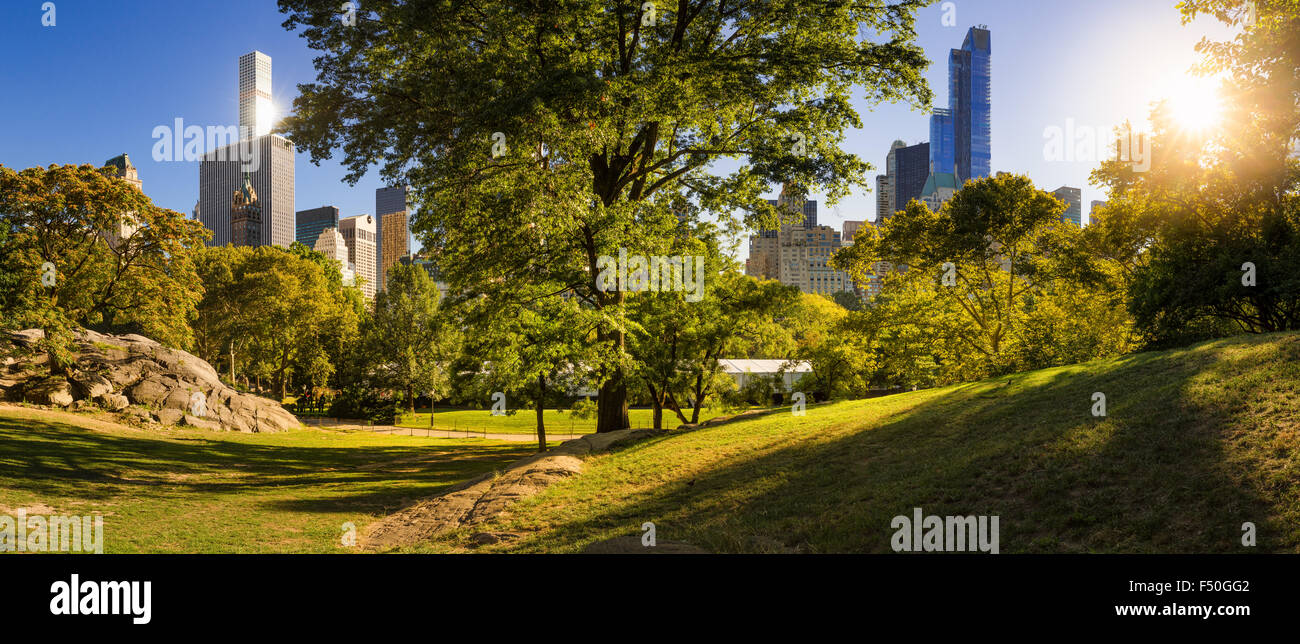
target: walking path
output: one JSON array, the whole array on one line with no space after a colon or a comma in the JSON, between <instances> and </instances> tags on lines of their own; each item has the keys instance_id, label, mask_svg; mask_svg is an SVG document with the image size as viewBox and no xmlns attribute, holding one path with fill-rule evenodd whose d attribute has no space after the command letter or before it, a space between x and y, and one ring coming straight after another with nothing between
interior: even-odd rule
<instances>
[{"instance_id":1,"label":"walking path","mask_svg":"<svg viewBox=\"0 0 1300 644\"><path fill-rule=\"evenodd\" d=\"M533 433L509 433L474 431L457 431L422 428L402 427L387 425L364 425L333 419L299 418L304 425L351 430L371 431L379 433L395 434L439 438L470 438L522 442L537 442L537 436ZM554 434L547 431L547 442L568 440L590 435L590 433L575 434L561 433Z\"/></svg>"}]
</instances>

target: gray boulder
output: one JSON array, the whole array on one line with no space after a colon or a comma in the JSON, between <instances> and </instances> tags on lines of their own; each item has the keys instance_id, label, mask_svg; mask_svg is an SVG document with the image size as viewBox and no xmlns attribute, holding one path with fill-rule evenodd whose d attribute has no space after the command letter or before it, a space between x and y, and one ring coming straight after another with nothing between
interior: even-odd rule
<instances>
[{"instance_id":1,"label":"gray boulder","mask_svg":"<svg viewBox=\"0 0 1300 644\"><path fill-rule=\"evenodd\" d=\"M49 379L35 383L26 389L26 396L39 404L46 404L61 407L71 406L76 400L73 395L73 389L68 381L60 379Z\"/></svg>"},{"instance_id":2,"label":"gray boulder","mask_svg":"<svg viewBox=\"0 0 1300 644\"><path fill-rule=\"evenodd\" d=\"M107 393L99 396L95 399L102 407L110 411L122 411L126 409L131 405L129 401L124 395L112 393Z\"/></svg>"},{"instance_id":3,"label":"gray boulder","mask_svg":"<svg viewBox=\"0 0 1300 644\"><path fill-rule=\"evenodd\" d=\"M283 431L301 425L296 418L275 401L239 392L225 385L211 365L187 352L167 347L138 334L110 335L87 330L77 333L71 347L75 365L67 378L49 377L48 356L33 347L45 335L38 328L0 336L0 355L7 359L0 367L0 397L23 398L33 402L67 407L80 400L93 401L111 411L129 411L129 405L148 407L149 412L137 415L168 425L185 424L196 427L247 432ZM195 406L195 400L202 400L202 410Z\"/></svg>"}]
</instances>

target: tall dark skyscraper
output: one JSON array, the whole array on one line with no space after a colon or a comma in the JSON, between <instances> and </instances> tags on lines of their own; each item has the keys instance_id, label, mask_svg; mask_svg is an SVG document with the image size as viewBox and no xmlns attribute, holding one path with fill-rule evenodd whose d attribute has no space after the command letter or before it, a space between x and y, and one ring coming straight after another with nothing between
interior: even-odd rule
<instances>
[{"instance_id":1,"label":"tall dark skyscraper","mask_svg":"<svg viewBox=\"0 0 1300 644\"><path fill-rule=\"evenodd\" d=\"M915 145L899 148L894 151L895 157L895 211L903 210L912 199L920 199L922 195L922 190L930 173L930 143L921 143Z\"/></svg>"},{"instance_id":2,"label":"tall dark skyscraper","mask_svg":"<svg viewBox=\"0 0 1300 644\"><path fill-rule=\"evenodd\" d=\"M960 182L991 176L991 33L982 26L969 29L961 48L951 50L949 60L949 108L935 110L931 117L931 162L936 173L952 171L956 174Z\"/></svg>"}]
</instances>

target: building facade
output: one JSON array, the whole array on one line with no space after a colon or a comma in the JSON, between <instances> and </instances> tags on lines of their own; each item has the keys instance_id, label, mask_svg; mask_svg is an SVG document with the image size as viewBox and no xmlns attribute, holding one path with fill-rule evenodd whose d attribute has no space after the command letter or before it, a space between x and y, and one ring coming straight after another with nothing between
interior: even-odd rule
<instances>
[{"instance_id":1,"label":"building facade","mask_svg":"<svg viewBox=\"0 0 1300 644\"><path fill-rule=\"evenodd\" d=\"M405 186L380 188L376 190L376 203L375 216L378 224L377 235L377 262L376 274L378 281L377 290L385 290L387 269L398 263L401 258L410 254L409 233L409 208L408 191Z\"/></svg>"},{"instance_id":2,"label":"building facade","mask_svg":"<svg viewBox=\"0 0 1300 644\"><path fill-rule=\"evenodd\" d=\"M848 275L831 267L829 261L832 255L842 247L840 232L831 227L818 225L810 228L790 227L781 231L780 238L779 280L784 284L795 286L807 293L819 293L828 295L840 292L854 292L854 286Z\"/></svg>"},{"instance_id":3,"label":"building facade","mask_svg":"<svg viewBox=\"0 0 1300 644\"><path fill-rule=\"evenodd\" d=\"M342 279L342 283L346 286L355 286L355 266L351 259L348 246L343 236L336 228L331 227L322 230L312 247L314 251L321 253L328 258L339 262Z\"/></svg>"},{"instance_id":4,"label":"building facade","mask_svg":"<svg viewBox=\"0 0 1300 644\"><path fill-rule=\"evenodd\" d=\"M339 221L339 209L332 206L322 206L322 207L296 212L295 217L295 240L309 247L313 246L326 228L337 229Z\"/></svg>"},{"instance_id":5,"label":"building facade","mask_svg":"<svg viewBox=\"0 0 1300 644\"><path fill-rule=\"evenodd\" d=\"M797 224L785 224L776 229L768 229L760 230L750 238L749 253L746 263L746 274L763 279L780 279L780 253L782 233L794 227L806 228L816 225L818 214L818 201L804 198L804 193L798 187L788 184L784 184L778 198L767 202L781 211L783 218L791 213L802 213L803 221Z\"/></svg>"},{"instance_id":6,"label":"building facade","mask_svg":"<svg viewBox=\"0 0 1300 644\"><path fill-rule=\"evenodd\" d=\"M930 121L930 172L935 173L955 173L955 136L952 113L952 109L940 108L933 111Z\"/></svg>"},{"instance_id":7,"label":"building facade","mask_svg":"<svg viewBox=\"0 0 1300 644\"><path fill-rule=\"evenodd\" d=\"M1064 186L1052 191L1051 194L1067 204L1067 209L1062 215L1062 220L1071 223L1077 227L1081 225L1081 190L1078 188Z\"/></svg>"},{"instance_id":8,"label":"building facade","mask_svg":"<svg viewBox=\"0 0 1300 644\"><path fill-rule=\"evenodd\" d=\"M239 57L238 62L238 106L241 137L254 136L262 136L269 133L274 123L275 114L271 96L272 62L269 56L259 51L254 51Z\"/></svg>"},{"instance_id":9,"label":"building facade","mask_svg":"<svg viewBox=\"0 0 1300 644\"><path fill-rule=\"evenodd\" d=\"M893 214L891 188L890 181L888 175L876 175L876 221L883 221Z\"/></svg>"},{"instance_id":10,"label":"building facade","mask_svg":"<svg viewBox=\"0 0 1300 644\"><path fill-rule=\"evenodd\" d=\"M934 173L927 180L922 191L921 201L932 211L936 212L941 209L942 205L954 196L959 188L957 176L953 173Z\"/></svg>"},{"instance_id":11,"label":"building facade","mask_svg":"<svg viewBox=\"0 0 1300 644\"><path fill-rule=\"evenodd\" d=\"M903 147L892 151L895 156L896 179L895 179L893 212L903 210L912 199L920 200L927 179L930 173L930 143L921 143L915 145Z\"/></svg>"},{"instance_id":12,"label":"building facade","mask_svg":"<svg viewBox=\"0 0 1300 644\"><path fill-rule=\"evenodd\" d=\"M231 243L236 246L260 246L263 227L262 209L259 197L247 174L240 189L232 193L230 218L231 226L230 233Z\"/></svg>"},{"instance_id":13,"label":"building facade","mask_svg":"<svg viewBox=\"0 0 1300 644\"><path fill-rule=\"evenodd\" d=\"M378 264L377 263L376 241L377 223L375 217L368 215L360 215L340 220L338 229L348 250L348 261L355 266L355 279L360 282L360 289L367 300L373 300L377 289L376 273Z\"/></svg>"},{"instance_id":14,"label":"building facade","mask_svg":"<svg viewBox=\"0 0 1300 644\"><path fill-rule=\"evenodd\" d=\"M111 169L111 176L124 180L135 189L143 192L143 184L139 177L137 168L131 162L128 155L124 153L105 162L103 166ZM113 229L102 231L102 235L111 247L116 249L120 246L121 242L130 238L139 230L139 223L133 212L125 212L118 223Z\"/></svg>"}]
</instances>

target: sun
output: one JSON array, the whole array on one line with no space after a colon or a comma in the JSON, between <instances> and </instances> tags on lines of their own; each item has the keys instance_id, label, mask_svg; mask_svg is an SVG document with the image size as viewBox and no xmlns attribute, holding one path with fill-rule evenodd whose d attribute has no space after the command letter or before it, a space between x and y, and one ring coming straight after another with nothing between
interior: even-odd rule
<instances>
[{"instance_id":1,"label":"sun","mask_svg":"<svg viewBox=\"0 0 1300 644\"><path fill-rule=\"evenodd\" d=\"M255 102L256 136L261 136L271 132L279 115L276 107L270 99L262 97L258 97Z\"/></svg>"},{"instance_id":2,"label":"sun","mask_svg":"<svg viewBox=\"0 0 1300 644\"><path fill-rule=\"evenodd\" d=\"M1218 125L1222 117L1222 102L1215 80L1206 78L1189 76L1181 79L1170 88L1166 97L1171 115L1179 128L1190 131L1202 132Z\"/></svg>"}]
</instances>

